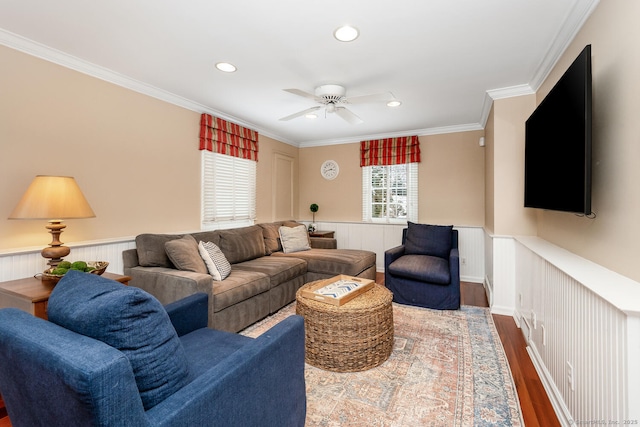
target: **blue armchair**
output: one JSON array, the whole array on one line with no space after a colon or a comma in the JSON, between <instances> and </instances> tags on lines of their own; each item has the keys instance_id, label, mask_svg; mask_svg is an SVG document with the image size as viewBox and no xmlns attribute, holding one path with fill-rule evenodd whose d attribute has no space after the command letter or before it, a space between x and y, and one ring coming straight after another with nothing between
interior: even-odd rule
<instances>
[{"instance_id":1,"label":"blue armchair","mask_svg":"<svg viewBox=\"0 0 640 427\"><path fill-rule=\"evenodd\" d=\"M409 223L403 231L402 245L385 251L385 285L393 294L393 301L403 304L418 306L435 309L460 309L460 282L458 240L458 232L451 226L443 226Z\"/></svg>"},{"instance_id":2,"label":"blue armchair","mask_svg":"<svg viewBox=\"0 0 640 427\"><path fill-rule=\"evenodd\" d=\"M0 310L0 390L13 426L261 426L304 426L306 411L306 398L304 374L304 326L302 317L292 315L256 339L207 328L207 294L196 294L164 307L147 292L94 275L69 271L52 292L48 308L49 322L18 310L9 308Z\"/></svg>"}]
</instances>

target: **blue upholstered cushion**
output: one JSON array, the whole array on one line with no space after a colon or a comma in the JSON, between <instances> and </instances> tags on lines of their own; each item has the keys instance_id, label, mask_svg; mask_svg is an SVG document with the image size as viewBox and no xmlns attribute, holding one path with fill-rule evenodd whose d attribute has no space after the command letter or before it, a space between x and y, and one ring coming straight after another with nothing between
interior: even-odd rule
<instances>
[{"instance_id":1,"label":"blue upholstered cushion","mask_svg":"<svg viewBox=\"0 0 640 427\"><path fill-rule=\"evenodd\" d=\"M409 254L428 255L443 258L448 258L452 245L452 239L451 235L453 226L446 226L419 224L408 222L408 226L405 244L405 254Z\"/></svg>"},{"instance_id":2,"label":"blue upholstered cushion","mask_svg":"<svg viewBox=\"0 0 640 427\"><path fill-rule=\"evenodd\" d=\"M94 338L120 350L129 359L145 410L151 408L182 387L189 381L189 371L185 352L165 310L159 301L149 294L138 288L130 287L97 275L73 271L68 271L53 290L48 303L48 316L50 321L75 332Z\"/></svg>"},{"instance_id":3,"label":"blue upholstered cushion","mask_svg":"<svg viewBox=\"0 0 640 427\"><path fill-rule=\"evenodd\" d=\"M450 284L451 280L449 265L447 259L426 255L405 255L392 262L388 267L389 271L392 275L429 283L442 285L446 285Z\"/></svg>"}]
</instances>

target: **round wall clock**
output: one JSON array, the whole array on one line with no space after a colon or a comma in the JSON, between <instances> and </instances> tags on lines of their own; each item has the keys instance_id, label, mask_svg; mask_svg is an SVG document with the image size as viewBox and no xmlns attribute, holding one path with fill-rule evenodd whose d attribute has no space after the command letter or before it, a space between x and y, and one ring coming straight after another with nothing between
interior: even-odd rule
<instances>
[{"instance_id":1,"label":"round wall clock","mask_svg":"<svg viewBox=\"0 0 640 427\"><path fill-rule=\"evenodd\" d=\"M322 177L328 180L333 180L338 176L339 172L339 167L337 162L333 160L326 160L322 165L320 169Z\"/></svg>"}]
</instances>

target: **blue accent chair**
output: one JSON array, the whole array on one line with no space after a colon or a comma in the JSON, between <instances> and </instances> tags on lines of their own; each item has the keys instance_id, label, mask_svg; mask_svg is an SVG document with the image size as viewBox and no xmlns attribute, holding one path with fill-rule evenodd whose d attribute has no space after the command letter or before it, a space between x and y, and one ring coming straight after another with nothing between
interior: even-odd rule
<instances>
[{"instance_id":1,"label":"blue accent chair","mask_svg":"<svg viewBox=\"0 0 640 427\"><path fill-rule=\"evenodd\" d=\"M460 281L458 239L458 231L449 226L416 224L409 222L408 228L403 229L402 245L390 249L385 252L385 285L393 294L393 301L398 303L435 309L455 310L460 308Z\"/></svg>"},{"instance_id":2,"label":"blue accent chair","mask_svg":"<svg viewBox=\"0 0 640 427\"><path fill-rule=\"evenodd\" d=\"M304 426L306 413L306 395L304 373L304 322L300 316L290 316L255 339L240 335L207 328L207 294L195 294L163 307L155 298L143 291L96 275L69 271L55 287L49 301L47 321L13 308L0 309L0 390L13 426L243 426Z\"/></svg>"}]
</instances>

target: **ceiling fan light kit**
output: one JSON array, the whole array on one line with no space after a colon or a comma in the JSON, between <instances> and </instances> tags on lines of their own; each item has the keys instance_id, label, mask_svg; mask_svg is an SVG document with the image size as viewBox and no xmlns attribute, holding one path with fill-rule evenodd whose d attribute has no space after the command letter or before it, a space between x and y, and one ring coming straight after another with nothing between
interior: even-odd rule
<instances>
[{"instance_id":1,"label":"ceiling fan light kit","mask_svg":"<svg viewBox=\"0 0 640 427\"><path fill-rule=\"evenodd\" d=\"M325 114L335 114L351 124L356 124L363 123L363 120L354 113L345 107L345 105L352 104L360 104L378 102L383 102L388 103L394 101L400 102L389 92L352 97L346 97L346 87L336 84L327 84L316 87L313 94L297 89L284 89L285 91L301 97L312 99L322 106L316 106L287 116L280 119L282 121L287 121L302 116L306 117L324 106Z\"/></svg>"}]
</instances>

